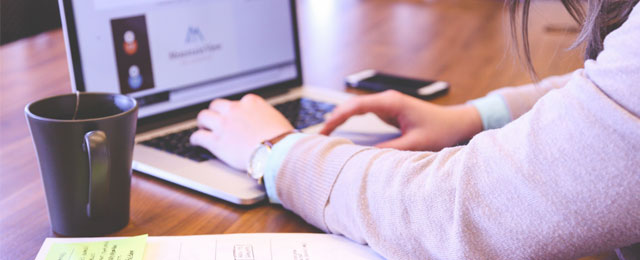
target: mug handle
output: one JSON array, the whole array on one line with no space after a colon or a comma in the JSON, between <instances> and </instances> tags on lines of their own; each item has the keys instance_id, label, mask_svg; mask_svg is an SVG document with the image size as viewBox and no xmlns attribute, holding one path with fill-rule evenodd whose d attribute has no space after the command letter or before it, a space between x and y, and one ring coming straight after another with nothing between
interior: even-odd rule
<instances>
[{"instance_id":1,"label":"mug handle","mask_svg":"<svg viewBox=\"0 0 640 260\"><path fill-rule=\"evenodd\" d=\"M103 131L97 130L88 132L84 136L84 141L89 163L89 185L88 202L86 206L86 210L88 218L96 218L102 216L107 212L107 208L110 182L109 181L109 153L107 147L107 136Z\"/></svg>"}]
</instances>

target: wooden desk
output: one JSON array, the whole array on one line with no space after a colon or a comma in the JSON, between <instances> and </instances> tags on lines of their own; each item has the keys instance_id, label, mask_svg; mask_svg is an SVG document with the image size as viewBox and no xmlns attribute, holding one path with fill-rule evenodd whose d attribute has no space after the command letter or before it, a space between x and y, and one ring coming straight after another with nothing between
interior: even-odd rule
<instances>
[{"instance_id":1,"label":"wooden desk","mask_svg":"<svg viewBox=\"0 0 640 260\"><path fill-rule=\"evenodd\" d=\"M299 2L298 8L305 82L310 85L339 89L343 89L343 79L345 75L367 68L374 68L401 75L446 80L453 84L449 94L434 101L440 104L455 104L480 96L498 87L529 82L529 76L516 62L508 48L509 37L504 26L502 3L498 1L369 1L347 0L311 0ZM70 85L63 36L60 30L56 30L0 47L1 64L0 123L0 257L8 259L33 259L45 238L53 235L50 228L38 166L23 112L24 106L29 102L43 97L70 92ZM239 207L135 172L133 176L130 224L113 236L147 234L154 235L184 235L247 232L320 232L294 214L279 207L263 203L250 207ZM542 2L534 6L531 37L534 60L541 76L565 73L580 67L582 62L579 51L564 51L575 35L544 31L547 24L566 26L573 25L559 4ZM544 14L549 20L541 19L537 14Z\"/></svg>"}]
</instances>

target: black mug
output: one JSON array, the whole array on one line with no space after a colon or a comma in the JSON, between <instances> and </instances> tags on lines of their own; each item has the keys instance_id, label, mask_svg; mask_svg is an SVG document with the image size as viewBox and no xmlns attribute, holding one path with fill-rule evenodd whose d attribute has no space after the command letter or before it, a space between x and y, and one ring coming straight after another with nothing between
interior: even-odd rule
<instances>
[{"instance_id":1,"label":"black mug","mask_svg":"<svg viewBox=\"0 0 640 260\"><path fill-rule=\"evenodd\" d=\"M51 97L30 103L24 108L36 151L42 177L52 229L57 234L67 236L96 236L114 232L126 226L129 220L131 169L138 108L135 99L120 94L98 93L78 93Z\"/></svg>"}]
</instances>

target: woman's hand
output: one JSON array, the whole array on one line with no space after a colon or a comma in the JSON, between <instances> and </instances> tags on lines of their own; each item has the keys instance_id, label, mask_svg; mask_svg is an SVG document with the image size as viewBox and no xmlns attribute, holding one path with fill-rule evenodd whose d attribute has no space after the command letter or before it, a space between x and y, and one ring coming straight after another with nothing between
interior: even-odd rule
<instances>
[{"instance_id":1,"label":"woman's hand","mask_svg":"<svg viewBox=\"0 0 640 260\"><path fill-rule=\"evenodd\" d=\"M353 115L358 115L372 112L384 121L399 128L403 134L399 137L376 145L378 147L420 151L424 150L437 151L443 148L455 145L472 137L483 129L480 116L476 109L471 105L443 106L432 104L396 91L391 90L380 93L356 97L337 107L327 120L326 124L321 133L327 135Z\"/></svg>"},{"instance_id":2,"label":"woman's hand","mask_svg":"<svg viewBox=\"0 0 640 260\"><path fill-rule=\"evenodd\" d=\"M264 140L275 137L288 131L293 130L292 126L284 116L258 95L248 94L239 101L231 101L223 99L217 99L211 102L209 109L202 110L198 115L197 119L200 129L193 134L190 138L191 143L206 148L223 161L234 168L241 170L246 170L251 154L258 144Z\"/></svg>"}]
</instances>

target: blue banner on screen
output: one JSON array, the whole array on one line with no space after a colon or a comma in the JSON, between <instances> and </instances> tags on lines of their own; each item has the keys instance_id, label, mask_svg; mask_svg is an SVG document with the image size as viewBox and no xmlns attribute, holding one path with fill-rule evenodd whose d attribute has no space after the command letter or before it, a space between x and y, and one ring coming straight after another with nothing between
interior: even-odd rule
<instances>
[{"instance_id":1,"label":"blue banner on screen","mask_svg":"<svg viewBox=\"0 0 640 260\"><path fill-rule=\"evenodd\" d=\"M152 89L154 86L154 78L153 76L145 16L141 15L137 16L115 19L111 19L111 26L113 37L118 77L121 93L130 93L146 89Z\"/></svg>"}]
</instances>

